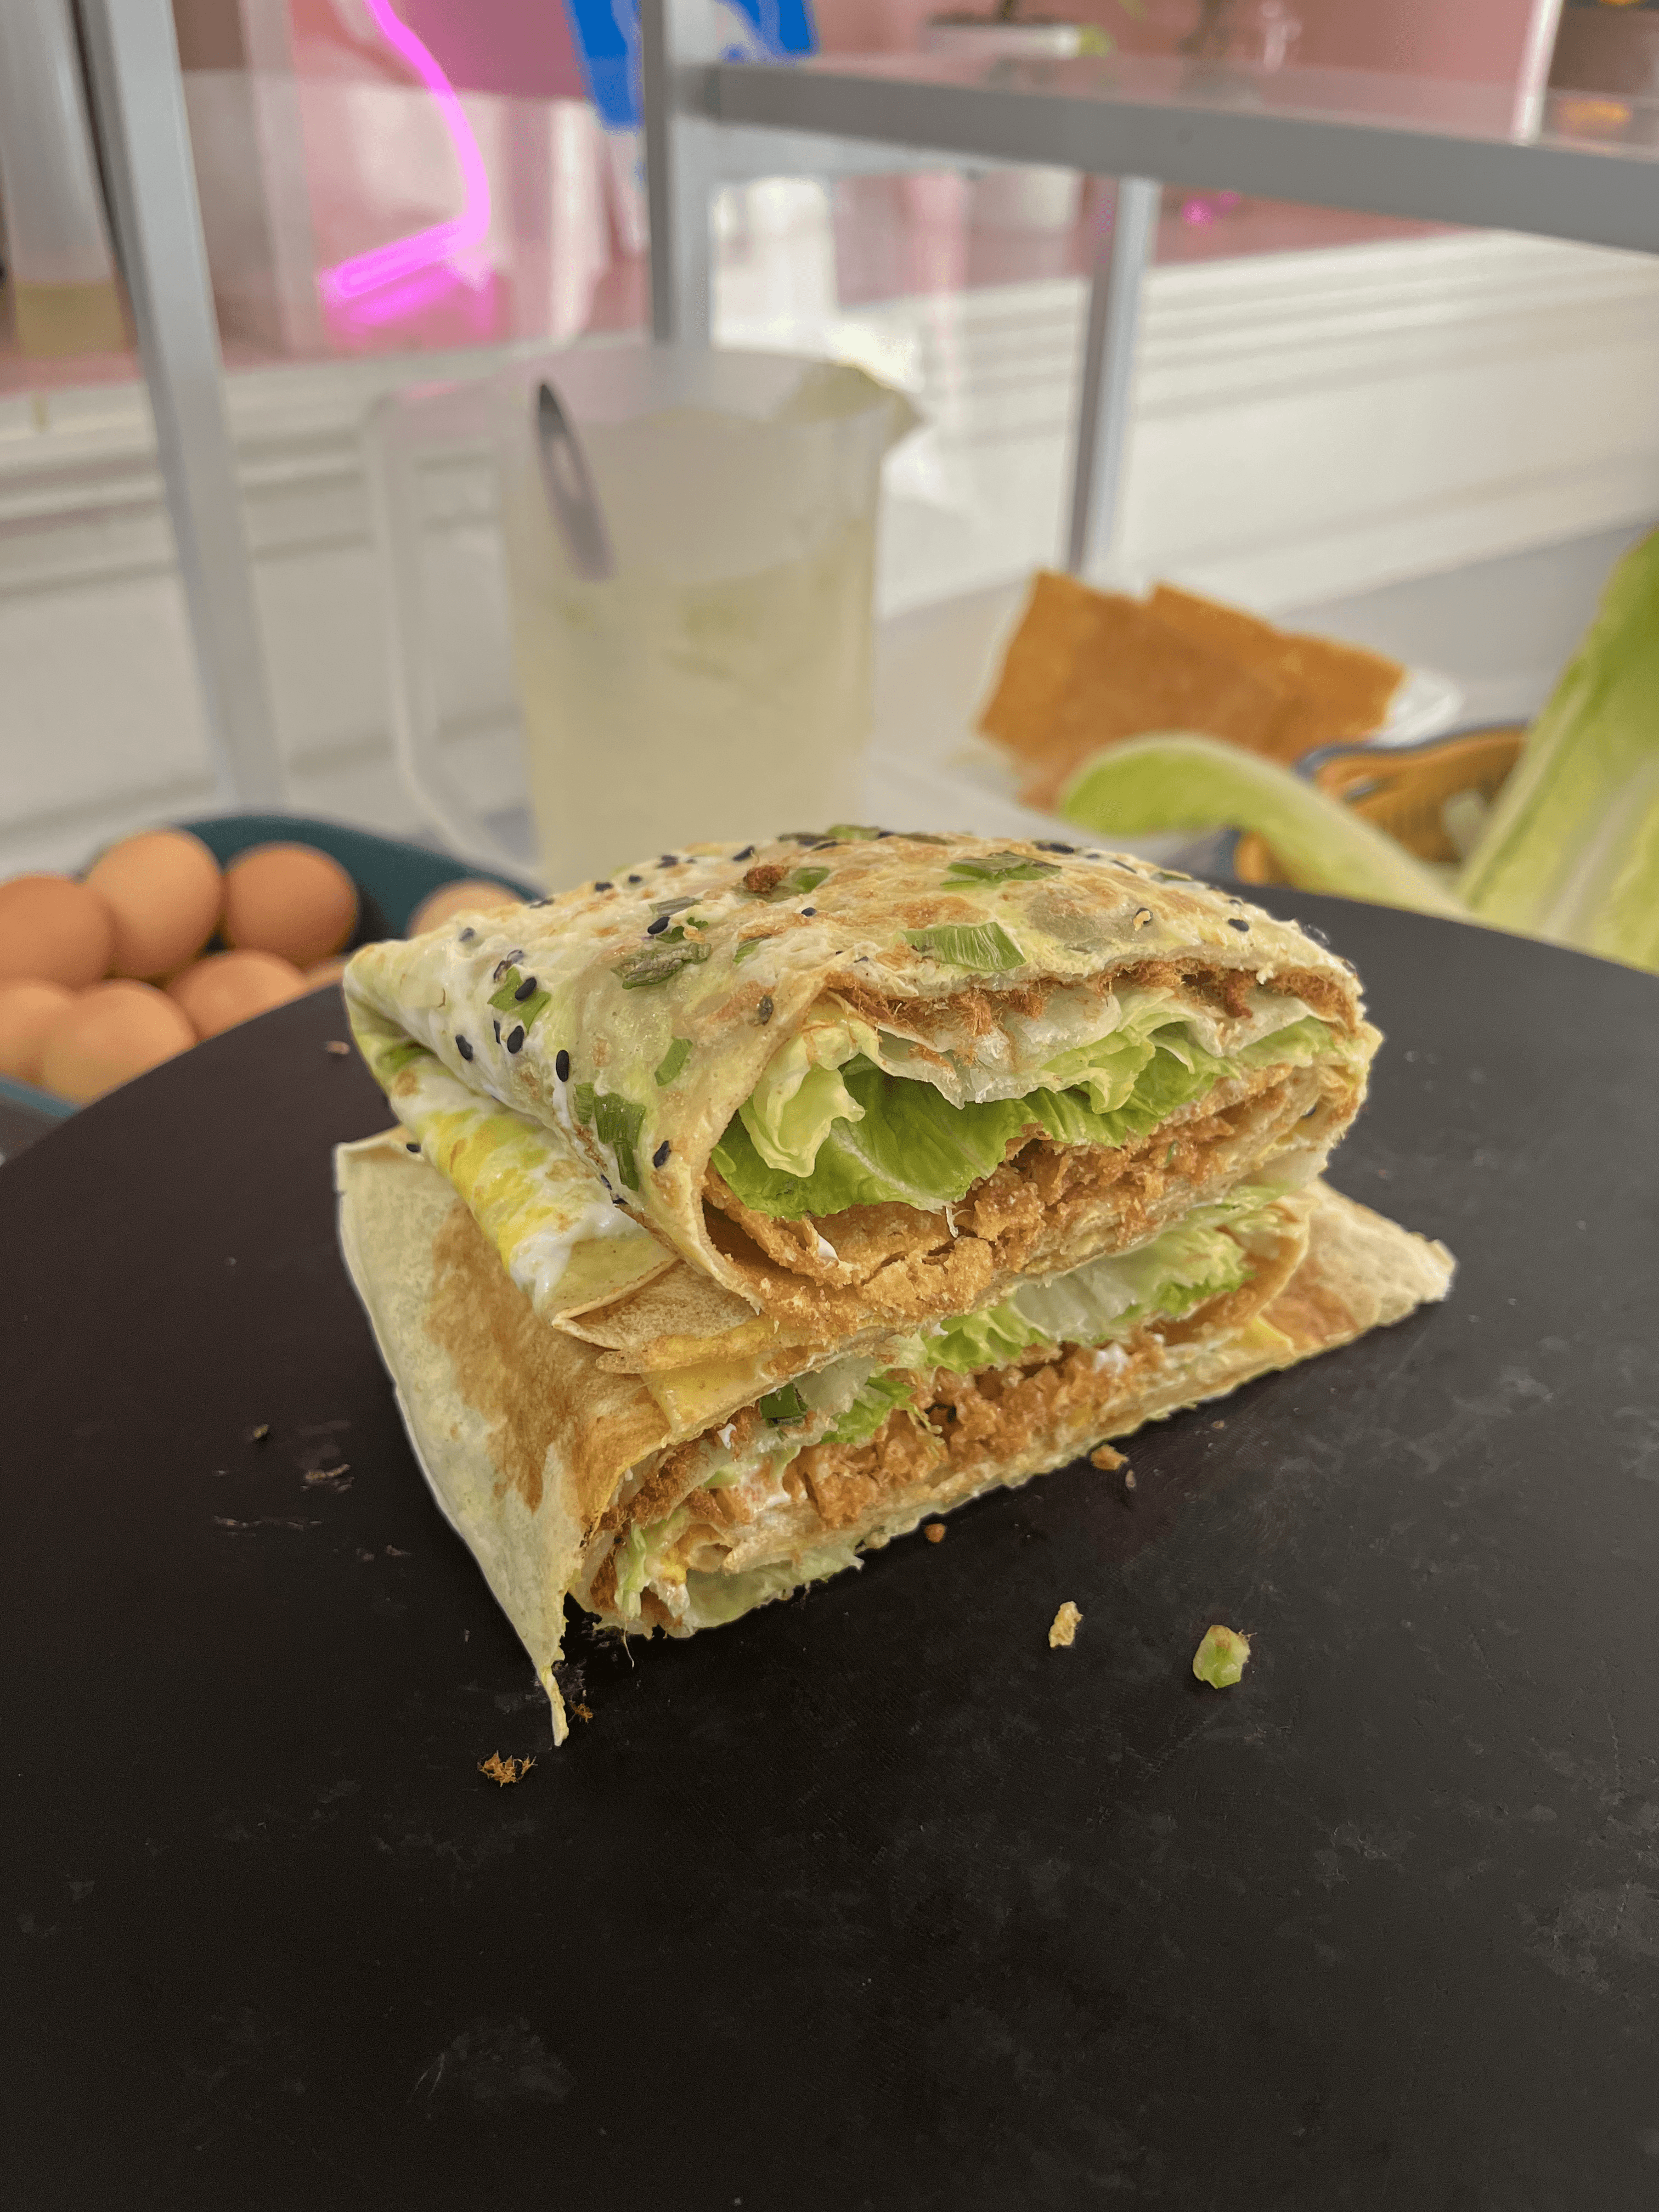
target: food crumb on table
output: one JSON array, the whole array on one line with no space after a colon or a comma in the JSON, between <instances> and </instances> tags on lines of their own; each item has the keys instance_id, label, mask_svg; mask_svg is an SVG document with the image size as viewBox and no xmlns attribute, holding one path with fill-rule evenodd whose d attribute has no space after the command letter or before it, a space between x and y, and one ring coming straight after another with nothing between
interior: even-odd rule
<instances>
[{"instance_id":1,"label":"food crumb on table","mask_svg":"<svg viewBox=\"0 0 1659 2212\"><path fill-rule=\"evenodd\" d=\"M537 1763L533 1756L519 1759L508 1754L504 1759L497 1751L487 1759L478 1762L477 1771L502 1788L516 1783Z\"/></svg>"},{"instance_id":2,"label":"food crumb on table","mask_svg":"<svg viewBox=\"0 0 1659 2212\"><path fill-rule=\"evenodd\" d=\"M1102 1443L1089 1454L1090 1463L1100 1471L1110 1472L1127 1464L1124 1455L1107 1443Z\"/></svg>"},{"instance_id":3,"label":"food crumb on table","mask_svg":"<svg viewBox=\"0 0 1659 2212\"><path fill-rule=\"evenodd\" d=\"M1048 1640L1050 1648L1070 1648L1073 1643L1083 1616L1074 1601L1067 1600L1060 1604L1049 1629Z\"/></svg>"},{"instance_id":4,"label":"food crumb on table","mask_svg":"<svg viewBox=\"0 0 1659 2212\"><path fill-rule=\"evenodd\" d=\"M940 1522L933 1522L925 1525L922 1532L928 1543L937 1544L944 1540L946 1532L945 1524Z\"/></svg>"},{"instance_id":5,"label":"food crumb on table","mask_svg":"<svg viewBox=\"0 0 1659 2212\"><path fill-rule=\"evenodd\" d=\"M329 1040L325 1044L324 1048L325 1052L333 1056L349 1056L351 1048L347 1042L337 1040Z\"/></svg>"},{"instance_id":6,"label":"food crumb on table","mask_svg":"<svg viewBox=\"0 0 1659 2212\"><path fill-rule=\"evenodd\" d=\"M1219 1690L1237 1685L1250 1656L1250 1638L1221 1624L1212 1624L1206 1631L1193 1659L1194 1676Z\"/></svg>"}]
</instances>

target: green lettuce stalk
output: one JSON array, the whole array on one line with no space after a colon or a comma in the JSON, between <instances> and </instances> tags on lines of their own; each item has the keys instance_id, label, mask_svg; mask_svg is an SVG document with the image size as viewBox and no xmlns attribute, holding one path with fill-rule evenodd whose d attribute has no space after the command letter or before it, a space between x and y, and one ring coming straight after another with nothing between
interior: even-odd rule
<instances>
[{"instance_id":1,"label":"green lettuce stalk","mask_svg":"<svg viewBox=\"0 0 1659 2212\"><path fill-rule=\"evenodd\" d=\"M1445 916L1468 919L1463 906L1404 847L1346 805L1287 769L1239 747L1198 734L1148 735L1102 749L1075 773L1061 792L1059 812L1100 837L1137 836L1152 832L1233 828L1256 832L1268 841L1298 886Z\"/></svg>"},{"instance_id":2,"label":"green lettuce stalk","mask_svg":"<svg viewBox=\"0 0 1659 2212\"><path fill-rule=\"evenodd\" d=\"M1613 570L1594 620L1533 729L1461 877L1460 890L1477 919L1650 969L1659 968L1659 536L1656 531L1625 555Z\"/></svg>"}]
</instances>

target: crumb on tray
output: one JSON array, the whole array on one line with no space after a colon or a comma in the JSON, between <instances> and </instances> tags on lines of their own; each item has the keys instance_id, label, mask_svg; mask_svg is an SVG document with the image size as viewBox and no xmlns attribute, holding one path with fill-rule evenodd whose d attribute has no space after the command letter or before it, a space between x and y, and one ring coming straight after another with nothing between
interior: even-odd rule
<instances>
[{"instance_id":1,"label":"crumb on tray","mask_svg":"<svg viewBox=\"0 0 1659 2212\"><path fill-rule=\"evenodd\" d=\"M925 1524L922 1533L929 1543L937 1544L944 1540L946 1532L945 1524L940 1522L932 1522Z\"/></svg>"},{"instance_id":2,"label":"crumb on tray","mask_svg":"<svg viewBox=\"0 0 1659 2212\"><path fill-rule=\"evenodd\" d=\"M1074 1601L1067 1600L1060 1605L1048 1632L1049 1648L1070 1648L1073 1643L1083 1616Z\"/></svg>"},{"instance_id":3,"label":"crumb on tray","mask_svg":"<svg viewBox=\"0 0 1659 2212\"><path fill-rule=\"evenodd\" d=\"M516 1783L537 1763L533 1756L519 1759L508 1754L504 1759L497 1751L487 1759L478 1762L477 1771L503 1788Z\"/></svg>"},{"instance_id":4,"label":"crumb on tray","mask_svg":"<svg viewBox=\"0 0 1659 2212\"><path fill-rule=\"evenodd\" d=\"M1250 1656L1250 1638L1224 1626L1214 1623L1207 1630L1193 1659L1194 1676L1218 1689L1230 1688L1239 1681Z\"/></svg>"},{"instance_id":5,"label":"crumb on tray","mask_svg":"<svg viewBox=\"0 0 1659 2212\"><path fill-rule=\"evenodd\" d=\"M1090 1463L1100 1471L1109 1472L1127 1464L1125 1457L1108 1443L1102 1443L1089 1454Z\"/></svg>"}]
</instances>

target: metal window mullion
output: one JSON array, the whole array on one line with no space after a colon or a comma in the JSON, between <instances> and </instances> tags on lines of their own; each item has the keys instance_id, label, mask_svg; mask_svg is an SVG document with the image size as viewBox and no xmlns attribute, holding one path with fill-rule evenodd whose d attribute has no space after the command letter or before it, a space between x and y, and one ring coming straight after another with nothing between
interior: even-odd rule
<instances>
[{"instance_id":1,"label":"metal window mullion","mask_svg":"<svg viewBox=\"0 0 1659 2212\"><path fill-rule=\"evenodd\" d=\"M1064 559L1066 570L1077 574L1104 564L1116 539L1134 380L1136 343L1144 275L1152 255L1161 198L1161 185L1142 177L1119 179L1110 226L1103 228L1091 283L1084 354L1075 413L1071 507Z\"/></svg>"},{"instance_id":2,"label":"metal window mullion","mask_svg":"<svg viewBox=\"0 0 1659 2212\"><path fill-rule=\"evenodd\" d=\"M216 776L222 802L256 806L279 804L284 789L223 386L222 369L170 0L82 0L89 75L122 270L131 305L185 592Z\"/></svg>"}]
</instances>

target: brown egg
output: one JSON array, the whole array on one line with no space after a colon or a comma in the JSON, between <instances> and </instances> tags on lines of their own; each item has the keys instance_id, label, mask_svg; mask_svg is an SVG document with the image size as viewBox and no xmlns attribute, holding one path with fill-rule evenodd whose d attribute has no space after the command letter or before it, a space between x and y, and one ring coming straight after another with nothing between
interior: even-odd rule
<instances>
[{"instance_id":1,"label":"brown egg","mask_svg":"<svg viewBox=\"0 0 1659 2212\"><path fill-rule=\"evenodd\" d=\"M357 914L357 893L349 872L328 854L307 845L292 843L262 846L237 857L227 870L223 933L231 946L273 953L302 968L340 950L350 935Z\"/></svg>"},{"instance_id":2,"label":"brown egg","mask_svg":"<svg viewBox=\"0 0 1659 2212\"><path fill-rule=\"evenodd\" d=\"M45 1036L66 1008L74 1003L76 994L58 984L35 980L0 984L0 1076L30 1084L39 1084Z\"/></svg>"},{"instance_id":3,"label":"brown egg","mask_svg":"<svg viewBox=\"0 0 1659 2212\"><path fill-rule=\"evenodd\" d=\"M118 975L151 978L173 973L199 951L218 922L224 890L218 864L205 843L187 831L163 829L126 838L101 854L87 873L85 883L101 896L115 920L115 939L111 967Z\"/></svg>"},{"instance_id":4,"label":"brown egg","mask_svg":"<svg viewBox=\"0 0 1659 2212\"><path fill-rule=\"evenodd\" d=\"M209 956L185 969L167 986L167 995L184 1011L199 1039L210 1037L305 994L307 986L294 964L270 953L251 950L235 950Z\"/></svg>"},{"instance_id":5,"label":"brown egg","mask_svg":"<svg viewBox=\"0 0 1659 2212\"><path fill-rule=\"evenodd\" d=\"M22 875L0 885L0 982L27 979L52 981L76 991L104 976L109 964L114 934L113 919L98 892L62 874Z\"/></svg>"},{"instance_id":6,"label":"brown egg","mask_svg":"<svg viewBox=\"0 0 1659 2212\"><path fill-rule=\"evenodd\" d=\"M489 912L503 905L520 903L520 895L488 879L461 879L440 886L423 901L410 920L406 934L413 938L435 927L463 912Z\"/></svg>"},{"instance_id":7,"label":"brown egg","mask_svg":"<svg viewBox=\"0 0 1659 2212\"><path fill-rule=\"evenodd\" d=\"M305 981L307 991L313 991L337 984L343 975L348 961L344 956L337 956L307 967L305 971Z\"/></svg>"},{"instance_id":8,"label":"brown egg","mask_svg":"<svg viewBox=\"0 0 1659 2212\"><path fill-rule=\"evenodd\" d=\"M97 985L76 997L46 1034L41 1057L40 1081L46 1088L78 1103L87 1103L192 1046L196 1041L191 1024L179 1007L152 986L135 981L116 980Z\"/></svg>"}]
</instances>

